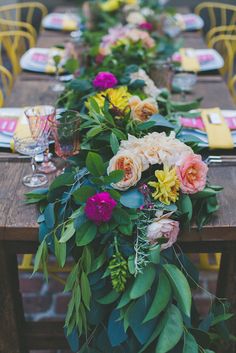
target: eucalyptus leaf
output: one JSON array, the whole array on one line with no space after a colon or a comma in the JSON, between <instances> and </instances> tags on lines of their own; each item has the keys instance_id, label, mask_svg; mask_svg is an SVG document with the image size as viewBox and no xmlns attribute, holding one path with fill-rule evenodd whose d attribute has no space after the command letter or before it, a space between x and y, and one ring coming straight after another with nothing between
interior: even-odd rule
<instances>
[{"instance_id":1,"label":"eucalyptus leaf","mask_svg":"<svg viewBox=\"0 0 236 353\"><path fill-rule=\"evenodd\" d=\"M171 305L167 313L167 319L166 324L163 329L158 340L155 353L166 353L170 351L171 349L175 347L180 340L182 336L184 331L183 320L181 314L179 310L175 305Z\"/></svg>"},{"instance_id":2,"label":"eucalyptus leaf","mask_svg":"<svg viewBox=\"0 0 236 353\"><path fill-rule=\"evenodd\" d=\"M143 269L143 273L138 274L135 280L130 293L130 298L132 299L136 299L144 295L151 287L155 278L156 272L156 270L154 266L152 265L148 265Z\"/></svg>"},{"instance_id":3,"label":"eucalyptus leaf","mask_svg":"<svg viewBox=\"0 0 236 353\"><path fill-rule=\"evenodd\" d=\"M159 280L155 296L147 314L144 319L144 323L156 317L165 309L171 298L171 287L168 279L166 275L162 272L161 271L159 278Z\"/></svg>"},{"instance_id":4,"label":"eucalyptus leaf","mask_svg":"<svg viewBox=\"0 0 236 353\"><path fill-rule=\"evenodd\" d=\"M187 317L190 317L191 305L192 299L191 295L191 291L187 280L183 273L174 265L170 264L164 264L163 267L170 282L179 306L183 312Z\"/></svg>"},{"instance_id":5,"label":"eucalyptus leaf","mask_svg":"<svg viewBox=\"0 0 236 353\"><path fill-rule=\"evenodd\" d=\"M184 340L183 353L198 353L198 345L194 337L188 332L184 334Z\"/></svg>"}]
</instances>

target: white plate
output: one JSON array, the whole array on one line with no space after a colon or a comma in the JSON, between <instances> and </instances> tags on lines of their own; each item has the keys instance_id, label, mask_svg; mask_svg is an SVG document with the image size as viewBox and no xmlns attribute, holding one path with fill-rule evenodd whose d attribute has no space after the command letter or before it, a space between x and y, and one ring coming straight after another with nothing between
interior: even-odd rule
<instances>
[{"instance_id":1,"label":"white plate","mask_svg":"<svg viewBox=\"0 0 236 353\"><path fill-rule=\"evenodd\" d=\"M177 136L180 137L184 137L187 135L189 135L197 138L201 140L201 141L199 144L200 147L207 147L209 146L208 141L207 133L203 131L198 129L184 128L183 129L179 135ZM223 114L224 118L235 118L236 120L236 110L221 110L222 114ZM236 130L231 130L232 137L233 139L234 145L236 148ZM195 112L197 111L192 111Z\"/></svg>"},{"instance_id":2,"label":"white plate","mask_svg":"<svg viewBox=\"0 0 236 353\"><path fill-rule=\"evenodd\" d=\"M224 60L223 58L216 50L212 49L187 49L187 52L189 56L197 56L200 64L200 72L215 70L222 68L224 65ZM175 53L172 57L174 61L179 61L180 57L179 53Z\"/></svg>"},{"instance_id":3,"label":"white plate","mask_svg":"<svg viewBox=\"0 0 236 353\"><path fill-rule=\"evenodd\" d=\"M64 31L73 31L78 29L80 22L80 17L75 14L51 13L44 17L42 24L45 29L55 30Z\"/></svg>"},{"instance_id":4,"label":"white plate","mask_svg":"<svg viewBox=\"0 0 236 353\"><path fill-rule=\"evenodd\" d=\"M203 29L204 23L203 19L199 16L193 13L188 13L190 14L177 14L175 15L175 19L179 22L184 24L184 28L183 30L187 31L191 31Z\"/></svg>"},{"instance_id":5,"label":"white plate","mask_svg":"<svg viewBox=\"0 0 236 353\"><path fill-rule=\"evenodd\" d=\"M54 48L32 48L27 51L23 55L20 60L20 65L23 70L32 71L42 73L51 73L51 74L55 72L55 66L53 58L55 55L59 55L63 57L64 53L65 53L64 49ZM61 67L64 63L66 61L62 59L60 65ZM51 71L46 71L49 66L51 67Z\"/></svg>"}]
</instances>

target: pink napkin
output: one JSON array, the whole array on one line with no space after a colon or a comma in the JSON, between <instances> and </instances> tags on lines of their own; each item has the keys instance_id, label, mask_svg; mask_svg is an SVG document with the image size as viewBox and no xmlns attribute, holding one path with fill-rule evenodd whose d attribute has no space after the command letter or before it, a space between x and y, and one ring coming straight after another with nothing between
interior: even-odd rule
<instances>
[{"instance_id":1,"label":"pink napkin","mask_svg":"<svg viewBox=\"0 0 236 353\"><path fill-rule=\"evenodd\" d=\"M10 118L0 118L0 132L8 134L13 134L15 130L17 123L17 117L16 119Z\"/></svg>"},{"instance_id":2,"label":"pink napkin","mask_svg":"<svg viewBox=\"0 0 236 353\"><path fill-rule=\"evenodd\" d=\"M49 58L48 54L36 53L35 52L32 56L32 60L35 62L42 64L47 64L49 59Z\"/></svg>"},{"instance_id":3,"label":"pink napkin","mask_svg":"<svg viewBox=\"0 0 236 353\"><path fill-rule=\"evenodd\" d=\"M198 60L200 64L205 64L203 63L209 62L214 60L214 56L211 54L199 54L201 55L197 55ZM174 61L181 62L181 55L179 53L175 53L172 57L173 62Z\"/></svg>"},{"instance_id":4,"label":"pink napkin","mask_svg":"<svg viewBox=\"0 0 236 353\"><path fill-rule=\"evenodd\" d=\"M205 127L203 122L201 116L199 116L194 118L180 117L180 122L183 127L192 129L205 130ZM225 117L228 126L230 130L236 130L236 117L227 117L226 119Z\"/></svg>"}]
</instances>

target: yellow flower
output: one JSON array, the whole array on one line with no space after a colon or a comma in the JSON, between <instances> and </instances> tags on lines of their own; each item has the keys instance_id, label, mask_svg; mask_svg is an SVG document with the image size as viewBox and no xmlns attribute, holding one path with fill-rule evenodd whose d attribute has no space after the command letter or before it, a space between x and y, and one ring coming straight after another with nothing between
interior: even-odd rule
<instances>
[{"instance_id":1,"label":"yellow flower","mask_svg":"<svg viewBox=\"0 0 236 353\"><path fill-rule=\"evenodd\" d=\"M118 10L120 6L120 4L119 0L109 0L105 2L100 4L100 7L103 11L108 12L112 12Z\"/></svg>"},{"instance_id":2,"label":"yellow flower","mask_svg":"<svg viewBox=\"0 0 236 353\"><path fill-rule=\"evenodd\" d=\"M137 4L137 0L123 0L124 3L130 5L136 5Z\"/></svg>"},{"instance_id":3,"label":"yellow flower","mask_svg":"<svg viewBox=\"0 0 236 353\"><path fill-rule=\"evenodd\" d=\"M165 166L164 165L164 170L158 170L154 173L158 181L156 182L149 182L148 184L152 187L156 189L152 194L153 198L156 200L158 200L163 203L168 205L172 202L175 202L174 203L178 200L180 185L180 183L177 177L175 168L170 169L169 167Z\"/></svg>"},{"instance_id":4,"label":"yellow flower","mask_svg":"<svg viewBox=\"0 0 236 353\"><path fill-rule=\"evenodd\" d=\"M129 100L131 96L131 95L128 91L128 87L126 86L120 86L122 87L115 88L111 88L101 92L92 97L97 103L101 109L102 108L104 107L105 99L106 96L110 103L110 109L115 108L123 112L124 111L128 108L129 108ZM90 105L88 100L88 102L87 106L88 110Z\"/></svg>"}]
</instances>

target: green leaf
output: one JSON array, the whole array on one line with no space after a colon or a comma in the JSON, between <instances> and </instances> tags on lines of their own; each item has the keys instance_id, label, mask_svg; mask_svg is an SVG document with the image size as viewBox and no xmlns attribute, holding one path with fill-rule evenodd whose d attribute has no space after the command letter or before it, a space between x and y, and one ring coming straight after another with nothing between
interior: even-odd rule
<instances>
[{"instance_id":1,"label":"green leaf","mask_svg":"<svg viewBox=\"0 0 236 353\"><path fill-rule=\"evenodd\" d=\"M66 249L67 251L66 243L60 243L57 238L58 237L54 236L54 241L55 255L58 263L61 268L63 268L65 264L66 260Z\"/></svg>"},{"instance_id":2,"label":"green leaf","mask_svg":"<svg viewBox=\"0 0 236 353\"><path fill-rule=\"evenodd\" d=\"M130 220L129 224L122 225L121 224L118 228L121 233L127 236L131 236L133 233L133 224Z\"/></svg>"},{"instance_id":3,"label":"green leaf","mask_svg":"<svg viewBox=\"0 0 236 353\"><path fill-rule=\"evenodd\" d=\"M211 196L217 195L220 192L215 190L214 190L208 187L207 186L204 190L193 195L191 196L195 199L207 198Z\"/></svg>"},{"instance_id":4,"label":"green leaf","mask_svg":"<svg viewBox=\"0 0 236 353\"><path fill-rule=\"evenodd\" d=\"M234 315L235 314L228 313L224 313L226 314L222 314L215 317L212 322L211 325L212 326L216 325L221 322L224 321L231 319Z\"/></svg>"},{"instance_id":5,"label":"green leaf","mask_svg":"<svg viewBox=\"0 0 236 353\"><path fill-rule=\"evenodd\" d=\"M43 253L44 247L47 246L44 240L39 246L37 252L35 256L34 265L34 269L33 273L37 272L37 271L39 268L41 261Z\"/></svg>"},{"instance_id":6,"label":"green leaf","mask_svg":"<svg viewBox=\"0 0 236 353\"><path fill-rule=\"evenodd\" d=\"M134 259L134 255L130 255L132 256L129 256L128 261L128 268L131 275L132 273L132 276L135 272L135 266Z\"/></svg>"},{"instance_id":7,"label":"green leaf","mask_svg":"<svg viewBox=\"0 0 236 353\"><path fill-rule=\"evenodd\" d=\"M66 225L65 229L63 229L60 240L58 241L61 243L65 243L72 238L75 233L74 223L72 222L71 222Z\"/></svg>"},{"instance_id":8,"label":"green leaf","mask_svg":"<svg viewBox=\"0 0 236 353\"><path fill-rule=\"evenodd\" d=\"M126 225L130 223L130 217L128 213L124 210L122 208L116 207L113 211L113 217L117 223L117 224L122 225Z\"/></svg>"},{"instance_id":9,"label":"green leaf","mask_svg":"<svg viewBox=\"0 0 236 353\"><path fill-rule=\"evenodd\" d=\"M89 221L86 221L76 232L76 245L79 246L84 246L92 242L94 239L96 235L97 231L97 226L93 223Z\"/></svg>"},{"instance_id":10,"label":"green leaf","mask_svg":"<svg viewBox=\"0 0 236 353\"><path fill-rule=\"evenodd\" d=\"M161 271L159 278L158 286L153 301L147 314L144 319L144 323L158 316L165 308L169 302L171 297L171 287L168 279L165 274Z\"/></svg>"},{"instance_id":11,"label":"green leaf","mask_svg":"<svg viewBox=\"0 0 236 353\"><path fill-rule=\"evenodd\" d=\"M119 148L119 141L116 135L112 132L110 136L110 143L112 151L114 155L118 152Z\"/></svg>"},{"instance_id":12,"label":"green leaf","mask_svg":"<svg viewBox=\"0 0 236 353\"><path fill-rule=\"evenodd\" d=\"M189 317L190 317L191 305L192 298L191 297L191 291L187 280L183 273L174 265L170 264L164 264L163 267L167 275L170 282L176 298L179 306L183 312L183 313Z\"/></svg>"},{"instance_id":13,"label":"green leaf","mask_svg":"<svg viewBox=\"0 0 236 353\"><path fill-rule=\"evenodd\" d=\"M64 172L66 173L61 174L63 175L60 175L53 180L50 186L49 190L51 191L55 189L60 187L71 186L75 182L75 178L73 174Z\"/></svg>"},{"instance_id":14,"label":"green leaf","mask_svg":"<svg viewBox=\"0 0 236 353\"><path fill-rule=\"evenodd\" d=\"M73 74L78 70L79 66L78 60L74 58L69 58L66 62L64 66L65 70L71 74Z\"/></svg>"},{"instance_id":15,"label":"green leaf","mask_svg":"<svg viewBox=\"0 0 236 353\"><path fill-rule=\"evenodd\" d=\"M73 193L73 197L76 203L81 203L79 204L86 203L87 199L95 194L96 194L96 189L90 186L82 186Z\"/></svg>"},{"instance_id":16,"label":"green leaf","mask_svg":"<svg viewBox=\"0 0 236 353\"><path fill-rule=\"evenodd\" d=\"M184 334L184 340L183 353L198 353L198 345L194 337L188 332Z\"/></svg>"},{"instance_id":17,"label":"green leaf","mask_svg":"<svg viewBox=\"0 0 236 353\"><path fill-rule=\"evenodd\" d=\"M120 297L120 293L114 290L112 290L112 291L103 297L98 299L97 298L97 302L99 302L101 304L107 305L113 303Z\"/></svg>"},{"instance_id":18,"label":"green leaf","mask_svg":"<svg viewBox=\"0 0 236 353\"><path fill-rule=\"evenodd\" d=\"M68 83L68 88L72 89L79 92L83 94L87 93L93 89L93 87L89 81L88 80L80 79L74 79Z\"/></svg>"},{"instance_id":19,"label":"green leaf","mask_svg":"<svg viewBox=\"0 0 236 353\"><path fill-rule=\"evenodd\" d=\"M183 320L181 314L179 310L175 305L171 305L167 313L167 320L158 340L155 352L158 353L166 353L170 351L171 349L175 347L180 340L183 334Z\"/></svg>"},{"instance_id":20,"label":"green leaf","mask_svg":"<svg viewBox=\"0 0 236 353\"><path fill-rule=\"evenodd\" d=\"M128 208L136 208L134 209L141 207L144 203L144 196L136 187L135 189L129 190L125 192L123 192L121 197L120 200L121 204Z\"/></svg>"},{"instance_id":21,"label":"green leaf","mask_svg":"<svg viewBox=\"0 0 236 353\"><path fill-rule=\"evenodd\" d=\"M124 171L122 170L115 170L111 172L108 176L104 177L104 182L107 184L116 183L122 180L124 176Z\"/></svg>"},{"instance_id":22,"label":"green leaf","mask_svg":"<svg viewBox=\"0 0 236 353\"><path fill-rule=\"evenodd\" d=\"M89 152L86 159L86 166L89 172L94 176L103 176L105 172L105 166L103 161L100 155L96 153L93 152Z\"/></svg>"},{"instance_id":23,"label":"green leaf","mask_svg":"<svg viewBox=\"0 0 236 353\"><path fill-rule=\"evenodd\" d=\"M102 127L98 126L96 126L92 128L87 132L87 138L92 138L99 134L103 131Z\"/></svg>"},{"instance_id":24,"label":"green leaf","mask_svg":"<svg viewBox=\"0 0 236 353\"><path fill-rule=\"evenodd\" d=\"M182 194L179 201L181 206L181 210L183 214L187 214L188 220L191 221L193 212L193 208L191 199L188 195L184 194Z\"/></svg>"},{"instance_id":25,"label":"green leaf","mask_svg":"<svg viewBox=\"0 0 236 353\"><path fill-rule=\"evenodd\" d=\"M136 299L144 295L151 287L155 278L156 272L156 270L154 266L150 265L148 266L147 266L143 269L143 273L138 274L135 280L130 293L130 298L132 299Z\"/></svg>"},{"instance_id":26,"label":"green leaf","mask_svg":"<svg viewBox=\"0 0 236 353\"><path fill-rule=\"evenodd\" d=\"M161 246L159 245L157 245L153 247L150 250L150 261L154 264L159 264L160 262L160 258Z\"/></svg>"},{"instance_id":27,"label":"green leaf","mask_svg":"<svg viewBox=\"0 0 236 353\"><path fill-rule=\"evenodd\" d=\"M78 262L73 268L70 273L67 279L64 291L65 292L71 291L74 285L78 278L79 269Z\"/></svg>"},{"instance_id":28,"label":"green leaf","mask_svg":"<svg viewBox=\"0 0 236 353\"><path fill-rule=\"evenodd\" d=\"M85 306L88 310L90 309L91 291L89 281L87 276L85 272L82 272L81 277L81 293L83 302Z\"/></svg>"}]
</instances>

